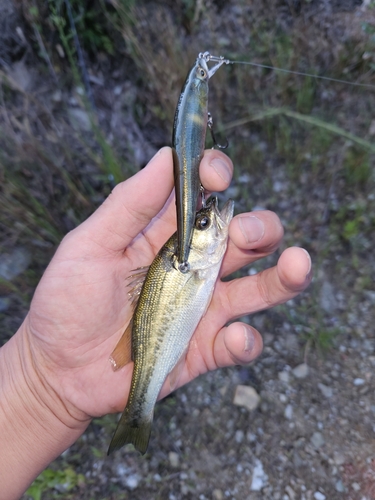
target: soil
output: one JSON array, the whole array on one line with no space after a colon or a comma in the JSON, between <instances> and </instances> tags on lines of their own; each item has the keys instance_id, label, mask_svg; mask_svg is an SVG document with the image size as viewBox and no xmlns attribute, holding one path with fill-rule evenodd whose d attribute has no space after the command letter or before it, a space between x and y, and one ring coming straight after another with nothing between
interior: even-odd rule
<instances>
[{"instance_id":1,"label":"soil","mask_svg":"<svg viewBox=\"0 0 375 500\"><path fill-rule=\"evenodd\" d=\"M288 162L288 153L274 152L273 128L254 125L227 136L234 146L228 153L236 163L235 181L222 198L234 197L238 211L255 207L276 210L285 226L285 246L296 244L306 247L314 257L315 277L309 290L288 304L247 318L264 336L264 353L251 366L223 369L204 375L157 404L149 450L143 458L128 446L108 458L105 453L116 423L116 415L94 420L83 437L50 466L52 471L74 471L74 484L67 481L41 486L42 498L94 499L178 499L375 500L375 322L374 195L356 179L352 185L345 176L343 155L352 146L343 140L330 148L326 166L313 170L313 151L307 150L296 161L310 169L296 173ZM0 306L1 342L5 342L21 323L34 288L59 239L105 198L112 184L85 155L85 150L76 134L82 134L90 145L92 131L88 115L80 105L79 92L57 68L58 86L38 52L27 19L7 2L0 1L0 64L13 83L12 93L3 107L1 123L5 128L9 120L15 132L8 143L2 142L5 158L20 159L24 186L50 208L57 233L36 230L32 239L1 221L0 273L15 271L7 277L13 288L0 281ZM200 13L200 33L195 33L192 54L207 41L220 44L222 53L235 51L236 40L247 40L247 57L253 42L248 23L261 15L266 26L275 21L280 29L289 31L295 49L299 43L321 71L338 64L360 74L360 64L352 58L342 62L342 47L350 43L366 44L371 35L364 35L363 24L375 21L371 2L317 0L280 2L209 2L215 14ZM178 69L164 109L157 108L161 88L140 82L134 63L124 51L124 62L99 53L86 57L99 123L107 139L127 165L143 166L157 148L170 142L172 114L187 66ZM50 183L41 188L33 171L17 148L29 124L37 141L49 130L48 112L54 117L55 132L65 143L48 136L48 147L58 158L69 137L76 167L65 166L83 191L87 177L91 195L88 205L82 204L80 216L69 210L69 194L55 171L49 178L47 159L40 169ZM374 101L373 90L352 94L345 88L330 87L317 90L324 106L352 131L373 141L369 128ZM212 96L221 123L245 116L240 105L226 106L219 91L220 73ZM237 386L251 386L260 397L253 410L233 404ZM243 271L250 274L275 263L279 253ZM259 154L265 171L246 165L252 148L250 162ZM262 95L261 83L251 80L248 86L257 98ZM162 12L174 20L178 10L166 2ZM311 145L311 140L292 129L290 141L293 147L293 135ZM184 44L193 39L185 18ZM271 85L275 76L262 75L264 86ZM36 156L36 145L30 140L23 142ZM372 166L366 186L375 186ZM263 98L274 107L279 95ZM339 102L347 102L348 114L343 116ZM345 223L357 220L358 232ZM157 4L145 3L147 9L158 9ZM264 15L266 5L276 17ZM140 32L142 43L151 42ZM366 82L374 82L371 71ZM311 21L307 31L301 28Z\"/></svg>"}]
</instances>

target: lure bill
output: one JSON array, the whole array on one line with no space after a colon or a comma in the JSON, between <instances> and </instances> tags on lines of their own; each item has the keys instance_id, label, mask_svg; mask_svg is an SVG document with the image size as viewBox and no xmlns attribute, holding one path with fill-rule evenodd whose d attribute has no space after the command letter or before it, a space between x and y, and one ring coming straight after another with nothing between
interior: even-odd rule
<instances>
[{"instance_id":1,"label":"lure bill","mask_svg":"<svg viewBox=\"0 0 375 500\"><path fill-rule=\"evenodd\" d=\"M229 224L233 216L234 203L230 199L220 212L217 205L217 199L213 198L196 214L193 230L188 272L182 273L177 269L176 262L177 234L173 235L162 248L150 266L143 284L131 324L131 350L134 366L128 402L119 422L109 448L108 454L128 443L132 443L138 451L144 454L148 447L155 404L160 391L168 374L174 369L171 375L171 388L173 379L177 382L178 378L177 369L182 366L179 361L187 350L189 342L198 324L208 307L226 249ZM112 356L112 362L116 370L128 361L122 359L121 339ZM135 293L139 292L139 286L133 278L131 285ZM123 336L130 335L127 329Z\"/></svg>"},{"instance_id":2,"label":"lure bill","mask_svg":"<svg viewBox=\"0 0 375 500\"><path fill-rule=\"evenodd\" d=\"M198 199L201 189L201 185L199 177L199 165L203 155L208 121L208 81L222 64L230 62L224 58L213 56L207 52L200 53L186 80L176 108L173 130L172 146L174 167L174 176L176 195L177 225L177 258L180 271L187 272L189 267L188 261ZM209 60L216 63L210 70L208 64Z\"/></svg>"}]
</instances>

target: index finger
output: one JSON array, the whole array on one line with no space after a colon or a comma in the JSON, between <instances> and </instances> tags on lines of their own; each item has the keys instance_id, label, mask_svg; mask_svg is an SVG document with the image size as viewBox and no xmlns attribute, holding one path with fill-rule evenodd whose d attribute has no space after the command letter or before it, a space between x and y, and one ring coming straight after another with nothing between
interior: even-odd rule
<instances>
[{"instance_id":1,"label":"index finger","mask_svg":"<svg viewBox=\"0 0 375 500\"><path fill-rule=\"evenodd\" d=\"M229 231L228 249L223 261L221 272L221 276L224 277L252 262L269 255L275 251L279 246L282 240L284 232L281 222L277 215L271 211L266 210L239 214L230 222Z\"/></svg>"}]
</instances>

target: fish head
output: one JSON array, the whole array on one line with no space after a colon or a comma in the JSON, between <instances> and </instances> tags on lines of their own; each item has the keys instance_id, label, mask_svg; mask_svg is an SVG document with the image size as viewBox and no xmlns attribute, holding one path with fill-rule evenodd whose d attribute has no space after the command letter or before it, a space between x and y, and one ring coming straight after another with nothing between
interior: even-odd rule
<instances>
[{"instance_id":1,"label":"fish head","mask_svg":"<svg viewBox=\"0 0 375 500\"><path fill-rule=\"evenodd\" d=\"M209 69L206 60L202 57L198 57L196 61L196 63L193 69L195 73L195 78L202 82L207 82L209 78Z\"/></svg>"},{"instance_id":2,"label":"fish head","mask_svg":"<svg viewBox=\"0 0 375 500\"><path fill-rule=\"evenodd\" d=\"M208 200L207 205L197 212L193 232L189 261L192 270L197 269L203 269L215 264L221 260L225 252L227 243L229 224L233 217L234 204L233 200L228 200L221 211L219 211L217 198L215 197Z\"/></svg>"}]
</instances>

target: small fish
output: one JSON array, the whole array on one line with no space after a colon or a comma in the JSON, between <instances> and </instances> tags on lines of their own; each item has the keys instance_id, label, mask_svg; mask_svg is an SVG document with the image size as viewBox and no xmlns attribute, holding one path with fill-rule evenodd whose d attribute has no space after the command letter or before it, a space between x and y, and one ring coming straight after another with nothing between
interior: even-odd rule
<instances>
[{"instance_id":1,"label":"small fish","mask_svg":"<svg viewBox=\"0 0 375 500\"><path fill-rule=\"evenodd\" d=\"M174 120L172 144L176 198L177 222L177 257L180 271L185 272L189 269L188 262L192 235L198 199L201 188L199 173L199 165L203 156L208 120L208 81L221 65L230 62L223 58L213 56L206 52L199 54L195 64L188 75L178 102ZM218 63L209 70L207 62L212 61Z\"/></svg>"},{"instance_id":2,"label":"small fish","mask_svg":"<svg viewBox=\"0 0 375 500\"><path fill-rule=\"evenodd\" d=\"M178 361L183 359L194 331L209 305L227 245L228 231L229 224L233 216L234 203L231 199L226 203L221 212L218 210L216 197L207 201L206 207L197 212L193 230L189 270L185 273L179 272L176 258L177 234L173 235L162 248L150 266L140 292L136 278L132 281L133 291L140 296L133 315L131 330L131 351L134 368L128 401L109 447L108 454L131 442L142 455L147 451L156 400L167 376L172 370L182 366ZM130 360L123 359L123 347L120 341L112 354L111 360L116 370ZM128 328L125 337L130 333Z\"/></svg>"}]
</instances>

